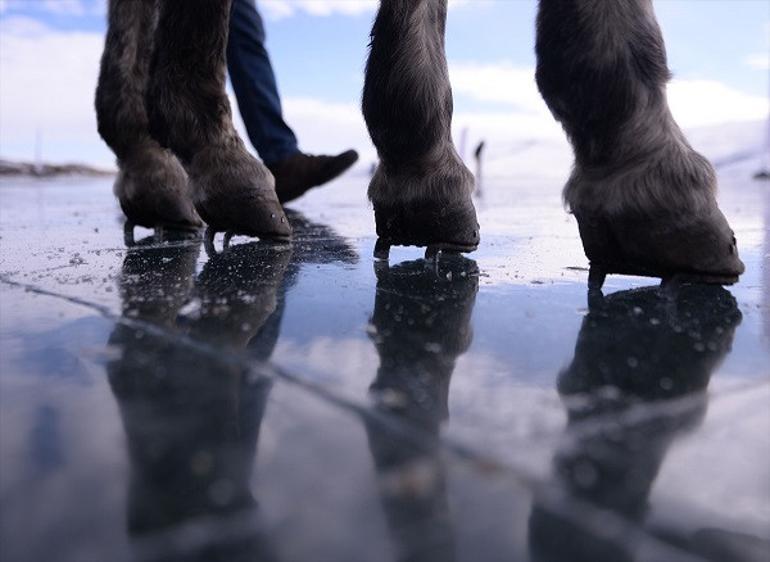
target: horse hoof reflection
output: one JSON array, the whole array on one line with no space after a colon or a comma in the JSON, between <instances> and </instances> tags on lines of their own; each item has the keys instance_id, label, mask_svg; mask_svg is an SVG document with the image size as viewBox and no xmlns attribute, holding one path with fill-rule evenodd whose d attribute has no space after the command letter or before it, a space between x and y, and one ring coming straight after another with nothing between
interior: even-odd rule
<instances>
[{"instance_id":1,"label":"horse hoof reflection","mask_svg":"<svg viewBox=\"0 0 770 562\"><path fill-rule=\"evenodd\" d=\"M268 361L275 348L287 299L305 262L352 263L359 258L351 246L331 229L292 212L297 238L293 247L256 243L231 246L210 258L195 277L201 243L156 245L158 240L144 241L126 255L119 284L124 316L133 321L117 323L110 340L122 353L107 365L110 385L120 410L130 458L130 476L127 519L133 547L143 560L275 560L272 542L260 526L257 505L250 488L261 425L272 386L271 378L256 376L256 362ZM200 536L200 543L179 552L179 536L194 527ZM178 334L189 338L188 345L180 346L174 337Z\"/></svg>"},{"instance_id":2,"label":"horse hoof reflection","mask_svg":"<svg viewBox=\"0 0 770 562\"><path fill-rule=\"evenodd\" d=\"M449 417L447 404L450 380L458 357L468 349L472 340L471 318L478 288L478 269L474 261L458 257L448 257L433 264L421 260L392 266L376 264L377 286L374 310L371 320L370 335L378 351L380 364L377 375L370 388L378 410L405 424L422 437L413 446L406 440L393 438L372 420L366 422L369 445L378 474L380 496L399 559L449 562L455 558L454 531L447 504L445 467L440 452L439 435L441 423Z\"/></svg>"},{"instance_id":3,"label":"horse hoof reflection","mask_svg":"<svg viewBox=\"0 0 770 562\"><path fill-rule=\"evenodd\" d=\"M598 293L593 296L579 333L572 362L558 377L558 390L567 411L568 422L564 443L554 458L555 485L566 492L568 496L637 523L643 523L651 489L670 444L677 436L699 426L707 406L706 389L713 371L730 351L735 330L742 318L733 295L721 287L685 285L673 292L652 288L620 292L605 297ZM530 520L530 542L535 560L618 561L633 559L632 549L623 544L620 538L602 537L548 506L535 504Z\"/></svg>"}]
</instances>

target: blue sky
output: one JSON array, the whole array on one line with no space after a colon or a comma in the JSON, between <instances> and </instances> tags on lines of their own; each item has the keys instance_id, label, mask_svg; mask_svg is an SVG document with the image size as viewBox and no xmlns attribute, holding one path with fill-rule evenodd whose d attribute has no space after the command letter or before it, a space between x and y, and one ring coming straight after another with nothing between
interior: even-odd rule
<instances>
[{"instance_id":1,"label":"blue sky","mask_svg":"<svg viewBox=\"0 0 770 562\"><path fill-rule=\"evenodd\" d=\"M78 115L84 126L92 127L91 102L106 14L105 0L0 0L0 32L3 42L0 57L0 110L14 117L9 121L0 118L0 155L18 157L28 152L32 129L44 128L52 158L106 162L110 157L84 127L67 142L67 126L72 133ZM767 75L770 28L770 3L766 0L656 0L655 8L666 38L670 65L678 82L670 89L674 114L687 126L757 118L766 113ZM350 137L341 136L335 143L365 143L358 118L344 113L354 111L360 96L368 35L377 2L370 0L260 0L259 5L267 22L268 44L290 121L316 150L322 150L323 131L330 128L309 122L315 113L341 116L340 132L350 128ZM456 0L450 11L446 49L452 73L459 122L466 113L476 123L494 122L497 115L520 113L522 118L508 127L558 131L544 123L547 115L532 86L535 0ZM58 115L46 120L50 104L42 103L40 90L49 95L55 92L71 119ZM27 96L15 86L22 82L38 92ZM542 118L542 127L526 116Z\"/></svg>"}]
</instances>

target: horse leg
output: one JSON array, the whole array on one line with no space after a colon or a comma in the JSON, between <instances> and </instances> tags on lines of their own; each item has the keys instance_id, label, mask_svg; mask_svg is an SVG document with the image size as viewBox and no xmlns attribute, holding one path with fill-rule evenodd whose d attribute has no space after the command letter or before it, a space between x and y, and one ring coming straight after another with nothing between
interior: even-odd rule
<instances>
[{"instance_id":1,"label":"horse leg","mask_svg":"<svg viewBox=\"0 0 770 562\"><path fill-rule=\"evenodd\" d=\"M155 0L109 0L109 25L102 60L95 101L99 133L116 155L120 171L115 184L114 191L128 220L127 229L133 230L134 223L146 227L167 226L187 228L201 226L201 221L193 207L185 171L171 152L163 148L150 137L144 99L157 16Z\"/></svg>"},{"instance_id":2,"label":"horse leg","mask_svg":"<svg viewBox=\"0 0 770 562\"><path fill-rule=\"evenodd\" d=\"M716 176L709 162L691 148L669 111L665 90L669 75L663 39L650 0L611 2L604 0L540 0L537 27L537 82L544 99L572 142L576 163L564 191L565 202L577 218L585 251L593 267L593 279L602 280L607 273L621 273L723 284L734 283L745 269L738 256L734 235L715 200Z\"/></svg>"},{"instance_id":3,"label":"horse leg","mask_svg":"<svg viewBox=\"0 0 770 562\"><path fill-rule=\"evenodd\" d=\"M195 207L213 232L222 231L284 241L291 236L291 229L276 195L273 176L264 165L248 153L233 125L231 110L225 90L226 72L226 54L231 0L161 0L155 51L151 63L147 102L151 134L164 146L168 146L179 158L190 176Z\"/></svg>"},{"instance_id":4,"label":"horse leg","mask_svg":"<svg viewBox=\"0 0 770 562\"><path fill-rule=\"evenodd\" d=\"M376 257L386 258L391 245L427 246L429 254L444 250L468 252L475 250L479 242L479 229L472 200L473 177L459 158L451 139L452 99L444 48L444 36L447 6L446 0L382 0L373 28L363 96L363 112L370 134L381 160L370 184L368 193L374 207L378 238Z\"/></svg>"}]
</instances>

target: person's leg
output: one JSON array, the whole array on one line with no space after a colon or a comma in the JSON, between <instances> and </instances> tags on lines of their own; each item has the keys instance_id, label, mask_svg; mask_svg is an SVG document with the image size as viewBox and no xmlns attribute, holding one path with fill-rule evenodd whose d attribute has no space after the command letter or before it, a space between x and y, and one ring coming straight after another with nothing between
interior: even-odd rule
<instances>
[{"instance_id":1,"label":"person's leg","mask_svg":"<svg viewBox=\"0 0 770 562\"><path fill-rule=\"evenodd\" d=\"M264 162L269 165L300 152L295 134L283 119L281 103L274 74L269 57L265 47L265 33L262 19L256 8L254 0L233 0L230 22L230 32L227 48L227 65L232 85L238 102L238 106L251 142Z\"/></svg>"},{"instance_id":2,"label":"person's leg","mask_svg":"<svg viewBox=\"0 0 770 562\"><path fill-rule=\"evenodd\" d=\"M172 153L164 149L150 136L144 98L157 18L155 0L111 0L109 4L109 24L101 65L95 103L99 133L116 155L120 171L113 189L127 218L127 239L132 239L133 224L151 228L157 226L198 227L202 224L193 207L186 174Z\"/></svg>"},{"instance_id":3,"label":"person's leg","mask_svg":"<svg viewBox=\"0 0 770 562\"><path fill-rule=\"evenodd\" d=\"M265 35L263 23L254 0L233 0L230 23L230 34L227 50L228 69L240 110L252 144L275 177L276 191L281 202L287 202L301 196L309 189L327 182L341 174L358 159L356 151L347 151L335 156L313 156L304 154L299 150L295 134L283 119L281 104L275 77L265 45Z\"/></svg>"},{"instance_id":4,"label":"person's leg","mask_svg":"<svg viewBox=\"0 0 770 562\"><path fill-rule=\"evenodd\" d=\"M575 166L564 192L565 201L577 218L586 254L592 265L591 285L600 287L607 273L628 273L666 278L681 276L704 282L733 283L745 268L738 257L734 236L715 201L716 177L710 163L691 148L669 112L665 89L669 76L663 39L650 0L627 0L621 3L604 0L540 0L537 28L537 84L554 117L562 123L575 151Z\"/></svg>"},{"instance_id":5,"label":"person's leg","mask_svg":"<svg viewBox=\"0 0 770 562\"><path fill-rule=\"evenodd\" d=\"M230 107L225 89L226 71L226 56L231 0L161 0L156 47L152 62L147 97L150 131L155 138L174 151L189 173L196 209L209 226L209 239L217 230L275 239L286 239L291 235L291 229L276 195L273 177L266 167L248 153L233 126Z\"/></svg>"},{"instance_id":6,"label":"person's leg","mask_svg":"<svg viewBox=\"0 0 770 562\"><path fill-rule=\"evenodd\" d=\"M447 0L382 0L372 31L371 51L367 65L363 101L363 112L370 134L381 160L369 187L369 197L373 203L379 240L375 255L386 259L390 245L428 246L428 255L442 249L458 251L473 251L479 243L479 230L472 201L473 177L459 158L451 140L452 99L444 48L444 36Z\"/></svg>"}]
</instances>

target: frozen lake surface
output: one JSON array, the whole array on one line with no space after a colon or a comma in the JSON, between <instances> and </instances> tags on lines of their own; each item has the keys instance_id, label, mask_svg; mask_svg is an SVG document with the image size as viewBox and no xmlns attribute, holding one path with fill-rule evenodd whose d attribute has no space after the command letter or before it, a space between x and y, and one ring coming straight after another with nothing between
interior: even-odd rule
<instances>
[{"instance_id":1,"label":"frozen lake surface","mask_svg":"<svg viewBox=\"0 0 770 562\"><path fill-rule=\"evenodd\" d=\"M770 184L750 180L756 159L720 167L720 204L735 230L747 270L740 283L727 289L688 287L671 296L658 292L655 280L610 276L601 299L587 303L586 264L574 219L560 205L562 177L490 174L478 203L483 245L473 254L426 263L417 249L393 248L389 266L375 267L373 214L365 199L367 177L352 174L293 205L294 244L277 247L235 237L229 250L209 258L197 238L168 236L160 240L138 229L134 248L123 244L122 218L108 179L0 180L0 558L10 561L237 560L388 561L586 561L769 560L770 548Z\"/></svg>"}]
</instances>

